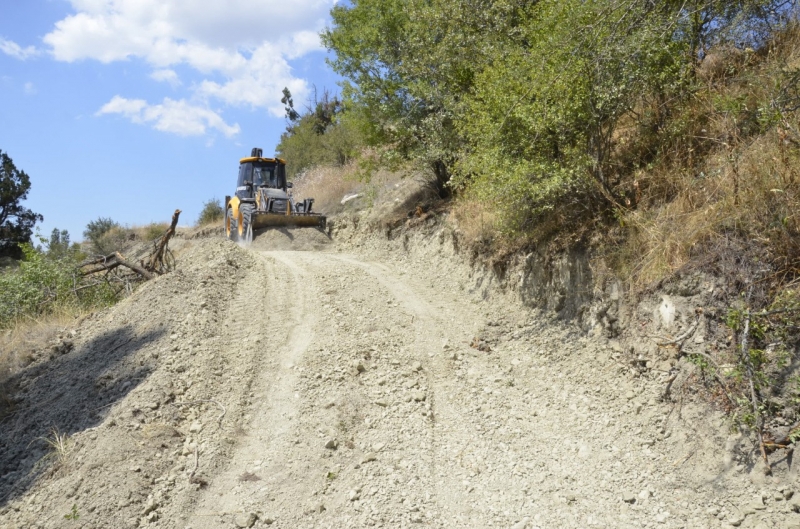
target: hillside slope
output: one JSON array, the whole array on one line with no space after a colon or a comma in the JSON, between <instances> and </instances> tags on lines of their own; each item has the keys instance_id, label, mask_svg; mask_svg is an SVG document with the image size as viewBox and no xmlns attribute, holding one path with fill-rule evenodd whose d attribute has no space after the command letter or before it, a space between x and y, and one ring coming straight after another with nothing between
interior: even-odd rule
<instances>
[{"instance_id":1,"label":"hillside slope","mask_svg":"<svg viewBox=\"0 0 800 529\"><path fill-rule=\"evenodd\" d=\"M300 230L291 234L293 244L316 251L245 249L218 239L188 240L177 271L145 284L129 299L82 322L15 379L14 407L0 428L0 526L9 528L58 527L463 527L797 527L796 476L783 460L775 462L775 476L766 478L754 466L749 440L731 433L723 416L683 396L677 405L661 403L662 378L635 376L614 342L589 338L497 292L486 300L469 292L470 269L442 245L435 262L404 253L349 246L348 253L316 231ZM57 432L64 450L53 451Z\"/></svg>"}]
</instances>

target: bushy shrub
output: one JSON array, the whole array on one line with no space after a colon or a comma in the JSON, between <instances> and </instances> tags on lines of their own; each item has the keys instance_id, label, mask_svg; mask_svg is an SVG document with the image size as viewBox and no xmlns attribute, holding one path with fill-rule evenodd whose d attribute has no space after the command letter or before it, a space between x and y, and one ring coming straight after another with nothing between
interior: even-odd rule
<instances>
[{"instance_id":1,"label":"bushy shrub","mask_svg":"<svg viewBox=\"0 0 800 529\"><path fill-rule=\"evenodd\" d=\"M204 203L197 222L197 226L201 226L214 223L221 222L224 216L223 207L220 200L216 198L212 198Z\"/></svg>"},{"instance_id":2,"label":"bushy shrub","mask_svg":"<svg viewBox=\"0 0 800 529\"><path fill-rule=\"evenodd\" d=\"M31 244L22 244L23 260L18 268L0 273L0 328L10 326L15 320L26 317L35 318L41 315L59 310L82 309L105 305L115 301L115 293L106 283L82 284L74 254L60 257L52 257L36 249Z\"/></svg>"},{"instance_id":3,"label":"bushy shrub","mask_svg":"<svg viewBox=\"0 0 800 529\"><path fill-rule=\"evenodd\" d=\"M105 255L117 249L116 245L120 236L120 224L110 218L99 217L97 220L89 222L83 234L90 244L90 250L92 253Z\"/></svg>"}]
</instances>

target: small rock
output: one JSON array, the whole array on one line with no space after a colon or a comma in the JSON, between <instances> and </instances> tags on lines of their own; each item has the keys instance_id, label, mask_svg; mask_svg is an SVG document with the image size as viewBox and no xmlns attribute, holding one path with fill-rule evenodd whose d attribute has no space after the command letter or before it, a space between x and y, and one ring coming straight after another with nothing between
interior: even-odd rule
<instances>
[{"instance_id":1,"label":"small rock","mask_svg":"<svg viewBox=\"0 0 800 529\"><path fill-rule=\"evenodd\" d=\"M152 496L148 498L148 499L145 505L144 509L142 513L143 515L147 515L151 513L156 510L159 506L158 501Z\"/></svg>"},{"instance_id":2,"label":"small rock","mask_svg":"<svg viewBox=\"0 0 800 529\"><path fill-rule=\"evenodd\" d=\"M628 492L623 492L622 497L623 502L631 504L635 503L636 499L636 498L632 493Z\"/></svg>"},{"instance_id":3,"label":"small rock","mask_svg":"<svg viewBox=\"0 0 800 529\"><path fill-rule=\"evenodd\" d=\"M649 490L645 489L646 490L642 490L638 495L638 498L644 500L648 499L651 497L651 493Z\"/></svg>"},{"instance_id":4,"label":"small rock","mask_svg":"<svg viewBox=\"0 0 800 529\"><path fill-rule=\"evenodd\" d=\"M366 454L365 454L361 461L362 464L369 462L372 462L376 460L376 454L371 452Z\"/></svg>"},{"instance_id":5,"label":"small rock","mask_svg":"<svg viewBox=\"0 0 800 529\"><path fill-rule=\"evenodd\" d=\"M737 513L738 514L733 514L729 515L728 519L728 523L732 526L737 527L741 525L744 521L745 520L745 516Z\"/></svg>"},{"instance_id":6,"label":"small rock","mask_svg":"<svg viewBox=\"0 0 800 529\"><path fill-rule=\"evenodd\" d=\"M363 363L359 361L359 362L356 363L355 368L357 372L358 373L362 373L366 371L366 368Z\"/></svg>"},{"instance_id":7,"label":"small rock","mask_svg":"<svg viewBox=\"0 0 800 529\"><path fill-rule=\"evenodd\" d=\"M375 401L375 404L382 407L387 407L389 404L387 400L385 399L379 399Z\"/></svg>"},{"instance_id":8,"label":"small rock","mask_svg":"<svg viewBox=\"0 0 800 529\"><path fill-rule=\"evenodd\" d=\"M635 397L635 393L632 391L628 391L627 393L626 391L625 397L627 400L631 400Z\"/></svg>"},{"instance_id":9,"label":"small rock","mask_svg":"<svg viewBox=\"0 0 800 529\"><path fill-rule=\"evenodd\" d=\"M415 391L413 395L413 399L418 402L421 402L426 400L426 395L424 391Z\"/></svg>"},{"instance_id":10,"label":"small rock","mask_svg":"<svg viewBox=\"0 0 800 529\"><path fill-rule=\"evenodd\" d=\"M237 515L234 521L237 528L247 529L253 527L258 519L258 516L254 513L248 513Z\"/></svg>"},{"instance_id":11,"label":"small rock","mask_svg":"<svg viewBox=\"0 0 800 529\"><path fill-rule=\"evenodd\" d=\"M325 443L325 448L334 450L338 448L338 442L336 439L332 438Z\"/></svg>"},{"instance_id":12,"label":"small rock","mask_svg":"<svg viewBox=\"0 0 800 529\"><path fill-rule=\"evenodd\" d=\"M521 520L512 526L511 529L526 529L527 527L529 522L529 518L526 517Z\"/></svg>"},{"instance_id":13,"label":"small rock","mask_svg":"<svg viewBox=\"0 0 800 529\"><path fill-rule=\"evenodd\" d=\"M412 364L412 370L415 371L421 371L422 369L422 365L421 363L417 361Z\"/></svg>"},{"instance_id":14,"label":"small rock","mask_svg":"<svg viewBox=\"0 0 800 529\"><path fill-rule=\"evenodd\" d=\"M356 501L360 499L360 497L359 493L355 490L351 490L348 495L349 500L352 501Z\"/></svg>"},{"instance_id":15,"label":"small rock","mask_svg":"<svg viewBox=\"0 0 800 529\"><path fill-rule=\"evenodd\" d=\"M190 425L189 429L189 433L198 433L202 430L203 426L199 421L195 421Z\"/></svg>"}]
</instances>

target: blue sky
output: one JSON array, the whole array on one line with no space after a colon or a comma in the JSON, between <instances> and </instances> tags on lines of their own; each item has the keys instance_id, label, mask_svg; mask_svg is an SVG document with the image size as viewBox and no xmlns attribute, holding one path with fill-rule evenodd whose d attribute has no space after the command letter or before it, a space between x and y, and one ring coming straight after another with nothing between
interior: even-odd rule
<instances>
[{"instance_id":1,"label":"blue sky","mask_svg":"<svg viewBox=\"0 0 800 529\"><path fill-rule=\"evenodd\" d=\"M99 217L110 217L123 224L136 225L168 220L175 208L182 209L181 225L194 224L204 201L232 193L239 159L256 146L271 154L285 126L280 98L283 86L291 88L296 106L300 106L312 95L313 86L335 90L338 79L325 64L326 52L319 45L318 32L328 23L332 0L3 0L0 35L0 149L31 177L32 187L26 205L45 218L38 227L45 236L55 227L69 230L73 242L81 239L86 223Z\"/></svg>"}]
</instances>

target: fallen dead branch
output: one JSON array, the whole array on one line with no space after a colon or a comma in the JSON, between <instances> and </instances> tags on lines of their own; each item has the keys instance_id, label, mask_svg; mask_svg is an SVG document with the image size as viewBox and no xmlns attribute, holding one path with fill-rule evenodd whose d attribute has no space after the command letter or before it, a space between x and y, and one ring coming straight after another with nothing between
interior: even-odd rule
<instances>
[{"instance_id":1,"label":"fallen dead branch","mask_svg":"<svg viewBox=\"0 0 800 529\"><path fill-rule=\"evenodd\" d=\"M793 450L794 441L800 434L800 422L791 427L786 436L778 440L764 443L764 448L768 454L780 449L784 449Z\"/></svg>"},{"instance_id":2,"label":"fallen dead branch","mask_svg":"<svg viewBox=\"0 0 800 529\"><path fill-rule=\"evenodd\" d=\"M175 233L176 228L181 210L176 209L172 217L170 226L166 232L158 239L154 243L154 249L151 253L146 263L142 263L145 269L154 273L162 274L170 270L172 266L167 257L170 253L168 247L168 243L170 239Z\"/></svg>"},{"instance_id":3,"label":"fallen dead branch","mask_svg":"<svg viewBox=\"0 0 800 529\"><path fill-rule=\"evenodd\" d=\"M171 270L175 264L168 246L169 241L175 232L181 210L177 209L173 214L170 226L164 234L154 242L154 248L147 258L137 264L127 259L118 251L105 256L99 256L83 263L79 267L81 276L86 277L103 272L107 273L120 267L124 267L134 272L147 281ZM76 286L76 292L80 289Z\"/></svg>"},{"instance_id":4,"label":"fallen dead branch","mask_svg":"<svg viewBox=\"0 0 800 529\"><path fill-rule=\"evenodd\" d=\"M107 256L99 257L91 261L84 263L80 266L81 270L81 275L85 277L101 272L110 271L120 266L123 266L135 272L147 280L154 279L155 275L136 264L129 261L119 252L115 252Z\"/></svg>"}]
</instances>

